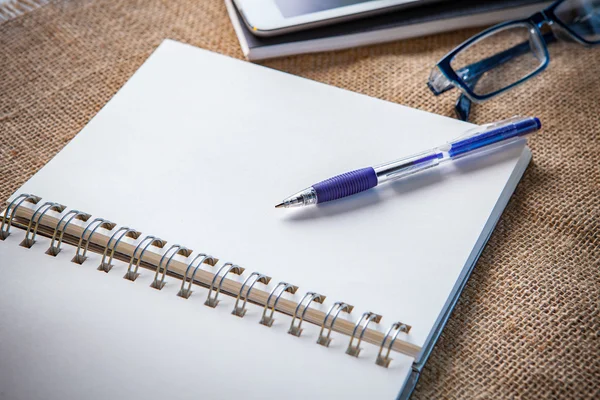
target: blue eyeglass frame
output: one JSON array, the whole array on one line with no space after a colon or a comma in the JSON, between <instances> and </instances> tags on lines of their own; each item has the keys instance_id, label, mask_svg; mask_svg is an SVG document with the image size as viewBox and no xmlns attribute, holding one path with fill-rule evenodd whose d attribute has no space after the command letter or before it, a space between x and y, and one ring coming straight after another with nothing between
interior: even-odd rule
<instances>
[{"instance_id":1,"label":"blue eyeglass frame","mask_svg":"<svg viewBox=\"0 0 600 400\"><path fill-rule=\"evenodd\" d=\"M463 120L467 120L470 112L471 101L482 102L499 95L521 84L545 70L550 62L550 58L547 45L558 39L552 31L545 34L541 34L541 28L546 24L551 26L555 24L564 30L570 38L585 46L592 46L600 43L600 41L589 41L582 37L568 26L557 18L555 11L557 7L567 0L558 0L545 9L532 15L528 18L509 21L493 26L467 40L443 57L436 66L450 83L440 90L428 82L429 89L437 96L455 87L459 88L464 94L459 97L456 106L457 116ZM534 30L539 41L544 54L544 61L537 69L515 82L499 90L481 95L474 92L470 86L474 87L481 76L488 71L515 57L530 51L528 42L517 45L488 58L462 68L459 72L468 68L469 77L461 78L451 66L452 61L458 53L478 41L507 28L524 26Z\"/></svg>"}]
</instances>

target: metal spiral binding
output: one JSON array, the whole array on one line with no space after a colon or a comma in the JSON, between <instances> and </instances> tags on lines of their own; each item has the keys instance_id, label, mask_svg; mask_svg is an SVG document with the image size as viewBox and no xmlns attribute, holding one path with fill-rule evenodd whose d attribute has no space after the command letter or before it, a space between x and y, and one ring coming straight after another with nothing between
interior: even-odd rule
<instances>
[{"instance_id":1,"label":"metal spiral binding","mask_svg":"<svg viewBox=\"0 0 600 400\"><path fill-rule=\"evenodd\" d=\"M188 299L191 296L192 292L191 288L196 274L201 265L204 263L214 267L216 264L216 260L213 256L200 253L189 263L186 269L184 276L182 280L180 291L178 292L178 296ZM194 269L190 278L189 283L187 288L184 287L186 282L188 278L188 274L193 265L199 258L200 260Z\"/></svg>"},{"instance_id":2,"label":"metal spiral binding","mask_svg":"<svg viewBox=\"0 0 600 400\"><path fill-rule=\"evenodd\" d=\"M173 259L176 254L181 255L187 258L192 252L192 250L177 244L170 247L162 256L160 260L159 264L155 272L154 279L150 287L160 290L164 287L165 283L164 281L167 273L169 265ZM163 262L167 256L171 251L171 253L165 266L162 272L162 276L160 280L158 280L158 276L161 270Z\"/></svg>"},{"instance_id":3,"label":"metal spiral binding","mask_svg":"<svg viewBox=\"0 0 600 400\"><path fill-rule=\"evenodd\" d=\"M61 218L57 224L53 234L50 246L46 252L49 255L54 257L59 254L64 234L69 224L75 219L85 222L91 217L91 215L77 210L73 210L68 212ZM66 220L66 221L62 229L60 227L61 223ZM60 236L56 239L59 232L60 232ZM57 244L55 247L54 243L57 240Z\"/></svg>"},{"instance_id":4,"label":"metal spiral binding","mask_svg":"<svg viewBox=\"0 0 600 400\"><path fill-rule=\"evenodd\" d=\"M245 308L252 289L257 282L259 282L267 286L271 279L272 278L257 272L254 272L248 276L243 283L238 294L232 313L232 314L242 318L245 316L246 312ZM238 305L242 295L244 288L252 278L255 278L249 287L246 293L242 307L239 307Z\"/></svg>"},{"instance_id":5,"label":"metal spiral binding","mask_svg":"<svg viewBox=\"0 0 600 400\"><path fill-rule=\"evenodd\" d=\"M107 273L113 268L112 261L113 260L116 248L120 242L124 237L129 237L136 240L142 233L127 227L121 227L111 236L105 248L100 265L97 269L106 273ZM110 255L108 261L106 261L106 257L108 252L110 248ZM123 233L116 239L113 243L113 240L119 233ZM111 249L111 243L113 244Z\"/></svg>"},{"instance_id":6,"label":"metal spiral binding","mask_svg":"<svg viewBox=\"0 0 600 400\"><path fill-rule=\"evenodd\" d=\"M66 208L66 206L53 202L46 202L36 209L36 210L33 214L27 228L24 240L19 245L26 248L31 248L35 242L35 239L42 217L49 211L51 210L61 214ZM31 238L29 236L29 235L33 226L33 232Z\"/></svg>"},{"instance_id":7,"label":"metal spiral binding","mask_svg":"<svg viewBox=\"0 0 600 400\"><path fill-rule=\"evenodd\" d=\"M241 267L232 263L228 262L223 265L217 272L214 276L211 284L207 298L204 304L210 307L214 308L219 304L218 296L222 288L222 285L228 273L233 273L237 275L241 275L244 271L244 268ZM226 271L222 276L215 294L214 299L211 295L217 278L224 269Z\"/></svg>"},{"instance_id":8,"label":"metal spiral binding","mask_svg":"<svg viewBox=\"0 0 600 400\"><path fill-rule=\"evenodd\" d=\"M131 257L126 274L125 274L123 278L134 282L139 275L138 270L144 254L147 249L150 245L163 249L167 242L161 239L154 236L147 236L141 240L134 250ZM146 244L141 251L140 255L138 256L134 271L131 270L131 269L138 250L146 241Z\"/></svg>"},{"instance_id":9,"label":"metal spiral binding","mask_svg":"<svg viewBox=\"0 0 600 400\"><path fill-rule=\"evenodd\" d=\"M353 306L343 302L335 302L330 308L327 313L323 321L317 342L319 344L326 347L329 347L331 340L330 336L336 320L341 311L350 314L354 308ZM329 326L327 335L325 337L323 334L326 324L327 320L333 311L333 316L331 322Z\"/></svg>"},{"instance_id":10,"label":"metal spiral binding","mask_svg":"<svg viewBox=\"0 0 600 400\"><path fill-rule=\"evenodd\" d=\"M9 204L4 213L0 227L0 240L5 240L10 234L10 228L16 212L20 205L24 202L28 202L33 204L37 204L41 199L41 197L29 194L22 194L18 196ZM10 214L7 222L7 216Z\"/></svg>"},{"instance_id":11,"label":"metal spiral binding","mask_svg":"<svg viewBox=\"0 0 600 400\"><path fill-rule=\"evenodd\" d=\"M97 218L90 222L83 231L78 243L77 249L75 255L71 261L80 265L87 259L86 255L88 250L89 243L91 242L92 237L98 228L102 228L111 231L116 227L116 224L102 218ZM89 235L85 245L84 250L81 255L80 252L86 233L92 226L94 226Z\"/></svg>"},{"instance_id":12,"label":"metal spiral binding","mask_svg":"<svg viewBox=\"0 0 600 400\"><path fill-rule=\"evenodd\" d=\"M299 338L302 332L301 326L304 319L306 313L310 305L313 301L322 304L326 297L317 293L311 292L307 292L298 304L295 310L290 327L288 333L293 335ZM308 300L307 304L304 307L304 309L300 317L298 317L298 312L301 306L307 298ZM299 318L299 322L296 327L295 323L296 318Z\"/></svg>"},{"instance_id":13,"label":"metal spiral binding","mask_svg":"<svg viewBox=\"0 0 600 400\"><path fill-rule=\"evenodd\" d=\"M383 316L370 312L365 312L355 326L351 337L349 343L346 353L352 356L357 357L359 356L361 350L360 345L368 326L372 321L378 324ZM357 333L358 328L360 327L364 320L365 323L362 327L361 332L358 338L357 344L353 347L353 342Z\"/></svg>"},{"instance_id":14,"label":"metal spiral binding","mask_svg":"<svg viewBox=\"0 0 600 400\"><path fill-rule=\"evenodd\" d=\"M261 320L260 319L259 323L268 327L271 327L274 321L273 317L275 310L276 306L284 292L288 292L294 295L298 289L298 287L285 282L280 282L270 293L265 304ZM272 307L270 309L270 314L266 315L269 308L270 301L272 297L280 288L280 291L275 300Z\"/></svg>"},{"instance_id":15,"label":"metal spiral binding","mask_svg":"<svg viewBox=\"0 0 600 400\"><path fill-rule=\"evenodd\" d=\"M388 368L391 361L392 360L389 356L394 343L401 332L405 333L409 333L411 326L405 324L400 322L396 322L389 328L385 335L380 347L379 352L376 359L376 364L383 367ZM385 356L382 356L383 349L389 336L392 331L395 331L387 347L387 351Z\"/></svg>"},{"instance_id":16,"label":"metal spiral binding","mask_svg":"<svg viewBox=\"0 0 600 400\"><path fill-rule=\"evenodd\" d=\"M128 268L124 278L133 281L139 276L138 271L147 249L151 246L162 249L166 246L166 241L154 236L149 235L138 241L142 233L127 227L122 227L113 232L117 224L101 218L96 218L85 226L79 239L75 256L71 261L81 265L87 259L86 254L93 237L99 228L107 229L111 235L104 249L102 259L98 270L109 272L119 244L125 236L137 241L130 258ZM66 206L53 202L45 202L34 211L25 231L25 237L20 245L29 249L33 246L42 219L49 210L62 214L66 210ZM240 288L231 314L243 318L246 313L246 306L251 293L257 282L267 286L272 278L258 272L252 272L243 282ZM218 260L211 255L200 253L188 263L177 295L186 299L190 297L197 272L204 263L214 267ZM77 210L72 210L62 215L55 227L47 254L54 256L58 254L69 224L74 220L88 222L90 215ZM329 347L335 323L341 313L351 314L354 307L344 302L335 302L325 314L317 341L322 346ZM388 368L392 359L389 355L400 333L409 333L411 326L397 321L390 326L381 342L376 361L377 365ZM156 269L151 287L159 290L163 288L170 265L176 254L189 258L193 251L188 248L175 244L163 253ZM299 287L285 282L279 282L270 292L264 306L260 324L270 327L274 324L274 315L279 301L285 292L295 294ZM214 275L204 304L213 308L219 304L218 297L228 274L242 275L245 269L228 261ZM361 351L360 346L371 322L380 323L382 316L371 312L365 312L355 325L346 350L347 354L358 358ZM295 336L300 337L303 331L301 327L312 302L322 304L326 296L313 292L307 292L297 304L294 311L288 333ZM0 229L0 240L6 239L10 234L10 228L20 206L26 201L35 205L42 199L38 195L22 194L14 199L7 208L2 218Z\"/></svg>"}]
</instances>

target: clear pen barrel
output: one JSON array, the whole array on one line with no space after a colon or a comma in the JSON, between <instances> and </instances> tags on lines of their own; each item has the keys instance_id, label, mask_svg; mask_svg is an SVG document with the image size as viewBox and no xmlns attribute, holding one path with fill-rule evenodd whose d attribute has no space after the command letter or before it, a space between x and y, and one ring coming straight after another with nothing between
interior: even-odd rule
<instances>
[{"instance_id":1,"label":"clear pen barrel","mask_svg":"<svg viewBox=\"0 0 600 400\"><path fill-rule=\"evenodd\" d=\"M435 149L402 159L391 162L373 167L378 179L378 184L385 182L393 181L438 165L443 155L439 150Z\"/></svg>"}]
</instances>

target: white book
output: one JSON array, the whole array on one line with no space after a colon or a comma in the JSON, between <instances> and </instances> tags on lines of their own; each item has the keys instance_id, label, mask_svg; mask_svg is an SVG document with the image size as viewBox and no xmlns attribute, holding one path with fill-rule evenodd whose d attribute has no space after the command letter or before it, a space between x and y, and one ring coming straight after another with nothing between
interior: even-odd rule
<instances>
[{"instance_id":1,"label":"white book","mask_svg":"<svg viewBox=\"0 0 600 400\"><path fill-rule=\"evenodd\" d=\"M539 0L497 0L481 2L471 0L451 1L443 1L375 16L273 37L260 37L253 35L244 22L232 0L225 0L226 7L244 56L251 61L301 54L338 50L394 41L461 29L476 27L482 27L507 20L525 18L546 7L553 2Z\"/></svg>"},{"instance_id":2,"label":"white book","mask_svg":"<svg viewBox=\"0 0 600 400\"><path fill-rule=\"evenodd\" d=\"M531 158L523 141L487 158L468 159L339 201L298 210L275 210L274 204L288 194L328 176L415 153L460 136L470 124L361 95L167 40L163 43L88 125L54 158L12 196L11 201L26 193L39 196L5 212L14 216L10 236L0 242L0 270L5 288L0 292L0 355L0 386L9 398L46 399L129 397L134 398L308 398L381 398L408 397L424 364L494 226ZM202 252L218 258L216 265L200 264L189 299L178 296L188 263ZM143 256L137 280L125 280L129 260L148 234L166 239L165 247L151 246ZM354 306L351 313L342 312L334 324L330 347L317 344L326 313L338 300ZM387 368L375 363L386 331L396 321L412 328L398 333ZM231 314L243 283L255 270L271 278L268 285L260 282L240 293L249 299L243 319ZM368 310L382 317L367 325L357 358L347 353L355 325ZM40 221L36 242L29 248L19 246L31 219ZM91 234L91 223L100 216L116 223ZM68 206L62 211L37 212L49 200ZM71 261L87 241L91 248L81 265ZM297 291L283 293L275 306L279 282L289 282ZM293 323L296 328L307 306L300 337L287 333ZM63 238L57 256L45 255L55 231L54 249ZM308 291L322 296L297 307ZM204 305L208 297L220 300L215 308ZM141 233L121 238L127 226ZM273 312L273 326L258 324ZM192 250L176 255L175 243ZM226 275L228 261L238 266ZM105 250L105 271L98 271ZM117 256L108 263L113 247Z\"/></svg>"}]
</instances>

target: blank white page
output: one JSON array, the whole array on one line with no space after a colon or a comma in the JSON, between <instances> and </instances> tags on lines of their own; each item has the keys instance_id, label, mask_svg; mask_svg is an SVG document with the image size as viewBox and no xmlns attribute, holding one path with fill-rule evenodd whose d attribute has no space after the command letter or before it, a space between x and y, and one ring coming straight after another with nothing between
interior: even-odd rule
<instances>
[{"instance_id":1,"label":"blank white page","mask_svg":"<svg viewBox=\"0 0 600 400\"><path fill-rule=\"evenodd\" d=\"M49 239L39 237L31 249L19 247L25 232L15 229L6 241L0 241L0 275L3 283L0 292L0 398L13 400L128 399L160 400L169 399L320 399L343 398L362 399L371 397L394 398L408 373L413 359L397 354L388 370L373 363L378 348L364 343L364 357L355 359L342 351L348 340L334 332L330 349L315 344L319 329L306 323L300 339L286 333L291 320L289 316L278 316L272 329L258 324L261 308L250 304L245 318L234 317L230 313L235 299L224 296L216 309L203 306L208 290L197 287L188 300L176 296L179 287L176 279L167 278L167 285L160 291L150 288L154 273L144 269L135 283L122 279L128 265L117 261L109 274L95 270L102 256L94 253L82 266L69 262L75 253L74 247L66 246L56 258L43 254L49 245Z\"/></svg>"},{"instance_id":2,"label":"blank white page","mask_svg":"<svg viewBox=\"0 0 600 400\"><path fill-rule=\"evenodd\" d=\"M111 220L215 256L273 277L272 285L284 280L300 287L296 299L311 290L327 296L325 309L336 300L355 305L354 320L367 310L383 315L381 331L397 320L413 326L412 332L402 338L422 346L470 256L480 251L475 247L523 152L523 144L484 160L468 160L339 201L300 210L276 210L273 206L287 195L335 174L400 158L441 144L462 134L469 124L361 95L171 41L165 41L121 90L63 150L20 189Z\"/></svg>"}]
</instances>

